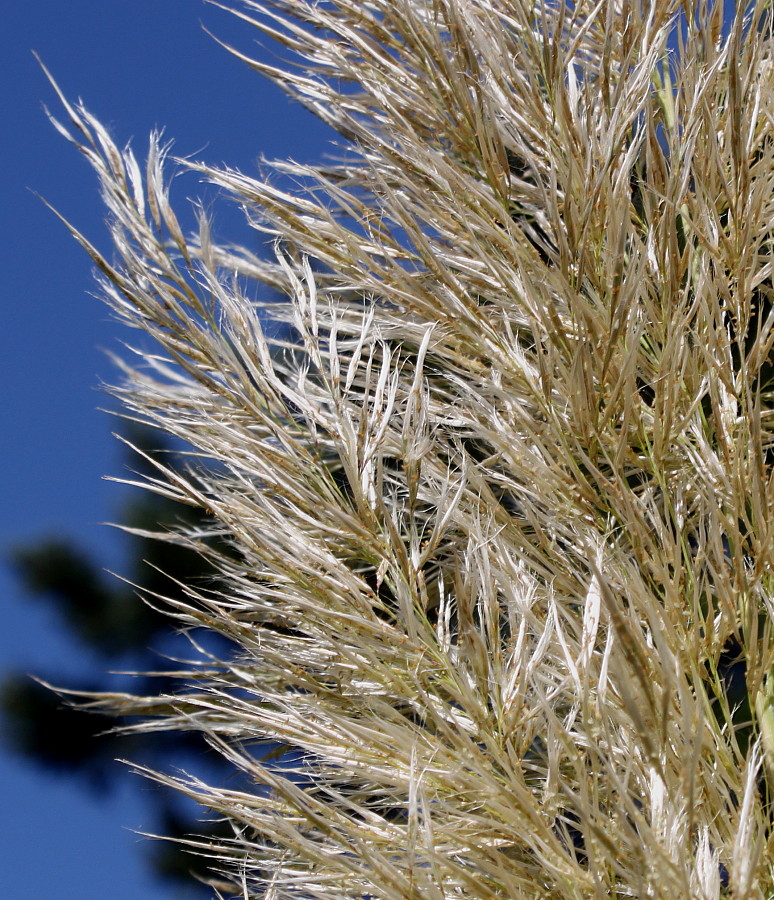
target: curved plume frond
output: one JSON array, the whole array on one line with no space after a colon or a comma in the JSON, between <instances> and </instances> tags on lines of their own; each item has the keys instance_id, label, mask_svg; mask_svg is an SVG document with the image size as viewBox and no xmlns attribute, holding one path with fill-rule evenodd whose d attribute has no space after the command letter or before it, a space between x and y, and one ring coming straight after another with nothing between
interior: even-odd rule
<instances>
[{"instance_id":1,"label":"curved plume frond","mask_svg":"<svg viewBox=\"0 0 774 900\"><path fill-rule=\"evenodd\" d=\"M158 342L116 389L132 416L163 428L195 451L187 477L161 469L149 488L209 511L222 552L201 532L174 536L215 560L221 575L216 591L188 585L187 600L167 604L183 627L204 626L230 639L234 655L190 664L174 696L100 696L94 705L140 717L139 729L196 729L244 775L244 788L174 778L175 787L233 823L234 839L217 847L196 845L244 896L362 898L771 897L773 889L774 693L771 506L774 496L772 225L774 221L774 98L766 4L754 4L724 25L722 7L686 0L527 3L520 0L245 0L236 14L296 57L287 71L235 52L336 128L344 157L326 166L275 165L308 187L292 191L234 170L181 162L231 193L277 248L271 262L214 241L204 215L197 234L186 236L169 201L166 149L154 135L145 165L117 144L85 108L65 103L65 131L99 175L116 250L110 261L74 231L97 265L105 296L120 317ZM254 750L269 740L279 748L269 761Z\"/></svg>"}]
</instances>

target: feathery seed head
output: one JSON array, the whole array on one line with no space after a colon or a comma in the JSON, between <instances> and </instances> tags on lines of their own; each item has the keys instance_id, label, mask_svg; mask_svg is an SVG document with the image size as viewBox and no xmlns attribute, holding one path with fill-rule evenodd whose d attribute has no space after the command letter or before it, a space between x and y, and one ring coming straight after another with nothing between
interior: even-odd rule
<instances>
[{"instance_id":1,"label":"feathery seed head","mask_svg":"<svg viewBox=\"0 0 774 900\"><path fill-rule=\"evenodd\" d=\"M186 477L163 470L149 488L208 510L224 551L199 532L174 536L215 560L222 576L215 590L188 586L188 602L168 605L183 626L205 626L231 639L234 655L192 665L171 697L101 696L96 705L142 717L137 729L198 729L248 780L244 791L181 777L174 786L233 823L234 839L208 852L246 897L429 898L769 897L774 890L772 740L774 485L772 222L774 218L774 111L767 2L735 11L725 31L723 4L673 0L528 3L521 0L243 0L236 15L295 54L302 66L289 72L231 50L338 130L348 154L328 167L276 164L311 187L294 193L234 170L189 166L236 197L256 228L277 241L272 262L216 242L203 215L198 235L185 236L169 203L164 148L153 135L145 169L81 106L65 105L68 135L96 168L109 214L117 258L110 262L76 231L99 270L104 293L118 315L159 343L117 390L131 415L167 430L201 455ZM280 290L287 302L262 304L257 286ZM253 747L270 740L283 751L262 762ZM734 698L729 685L741 673L743 696Z\"/></svg>"}]
</instances>

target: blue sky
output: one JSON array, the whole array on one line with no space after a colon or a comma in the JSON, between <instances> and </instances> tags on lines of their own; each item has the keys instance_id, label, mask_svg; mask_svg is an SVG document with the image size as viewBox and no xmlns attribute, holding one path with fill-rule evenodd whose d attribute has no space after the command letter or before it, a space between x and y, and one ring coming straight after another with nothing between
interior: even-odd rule
<instances>
[{"instance_id":1,"label":"blue sky","mask_svg":"<svg viewBox=\"0 0 774 900\"><path fill-rule=\"evenodd\" d=\"M151 129L163 126L177 153L254 172L258 156L314 161L324 153L331 134L308 113L217 45L201 26L246 51L268 58L270 50L256 46L258 34L216 7L194 0L30 0L6 5L0 34L1 118L4 127L0 189L3 205L1 250L3 427L0 438L5 515L0 523L0 550L47 534L70 536L108 567L121 569L120 541L102 522L113 519L123 493L102 475L121 475L119 445L110 435L118 423L97 408L111 404L95 387L113 379L112 367L101 348L119 350L121 333L106 307L88 293L93 289L90 261L33 191L41 195L104 248L103 214L94 180L83 158L54 131L42 110L43 103L56 112L56 98L31 55L35 49L69 98L80 97L108 125L121 145L129 139L140 156ZM142 860L140 839L128 830L150 826L141 780L114 796L97 797L0 751L0 779L4 790L0 827L4 858L2 895L19 900L37 900L46 896L146 900L174 897L174 891L150 881ZM0 569L4 629L0 635L0 670L75 673L85 664L99 665L65 637L51 611L21 593L6 567ZM212 202L217 234L251 240L227 201ZM196 196L205 190L192 175L178 184L177 197Z\"/></svg>"}]
</instances>

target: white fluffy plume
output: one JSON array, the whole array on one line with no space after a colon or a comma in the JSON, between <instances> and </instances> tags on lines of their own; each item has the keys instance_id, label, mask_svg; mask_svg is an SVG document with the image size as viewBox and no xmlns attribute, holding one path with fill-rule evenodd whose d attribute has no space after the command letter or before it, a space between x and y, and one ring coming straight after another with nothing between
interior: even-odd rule
<instances>
[{"instance_id":1,"label":"white fluffy plume","mask_svg":"<svg viewBox=\"0 0 774 900\"><path fill-rule=\"evenodd\" d=\"M210 512L213 532L169 535L208 554L222 573L215 587L188 586L188 603L167 605L182 626L210 628L231 640L234 655L190 665L170 697L100 696L95 706L141 717L138 729L197 729L246 776L247 790L180 777L175 786L233 823L233 840L199 849L244 897L319 898L768 898L774 895L774 644L772 590L774 478L772 248L774 213L774 101L766 2L733 13L699 0L543 0L244 0L236 14L286 47L301 65L286 71L243 57L334 127L342 137L342 159L324 168L277 164L306 187L293 192L234 170L192 166L238 199L256 229L277 239L272 261L214 242L204 216L196 235L185 235L169 202L164 148L155 136L143 165L83 108L65 103L64 131L94 165L109 213L116 257L107 260L75 231L99 268L104 294L120 317L158 342L117 388L130 414L183 440L200 459L185 478L162 470L148 488ZM262 762L252 747L269 740L288 751ZM745 687L731 692L730 655Z\"/></svg>"}]
</instances>

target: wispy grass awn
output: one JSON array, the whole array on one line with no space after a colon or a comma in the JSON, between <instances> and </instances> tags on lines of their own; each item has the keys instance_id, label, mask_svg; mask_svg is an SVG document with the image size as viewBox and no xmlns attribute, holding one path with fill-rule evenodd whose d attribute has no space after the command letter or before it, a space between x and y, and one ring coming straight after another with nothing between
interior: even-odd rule
<instances>
[{"instance_id":1,"label":"wispy grass awn","mask_svg":"<svg viewBox=\"0 0 774 900\"><path fill-rule=\"evenodd\" d=\"M347 155L325 167L275 164L311 187L294 192L235 170L183 163L235 196L257 231L277 241L273 260L215 242L204 215L195 235L185 235L168 200L164 146L153 136L144 166L81 106L64 103L66 133L99 174L116 252L109 260L73 229L97 266L104 295L122 320L155 338L160 350L123 369L126 413L165 429L201 456L185 479L163 471L147 488L207 510L230 551L220 555L201 533L166 535L211 556L222 573L217 589L188 588L188 601L168 609L184 628L207 627L232 640L234 656L192 664L170 697L101 696L94 706L140 717L137 729L199 729L254 785L244 790L156 774L233 824L233 841L199 849L243 896L339 898L769 898L774 895L774 613L772 583L774 477L772 245L774 214L774 100L767 2L731 9L695 0L525 3L520 0L244 0L235 14L294 53L301 67L284 70L231 49L259 73L273 79L338 131ZM257 760L250 745L267 739L289 749L286 762ZM262 302L270 287L288 302Z\"/></svg>"}]
</instances>

